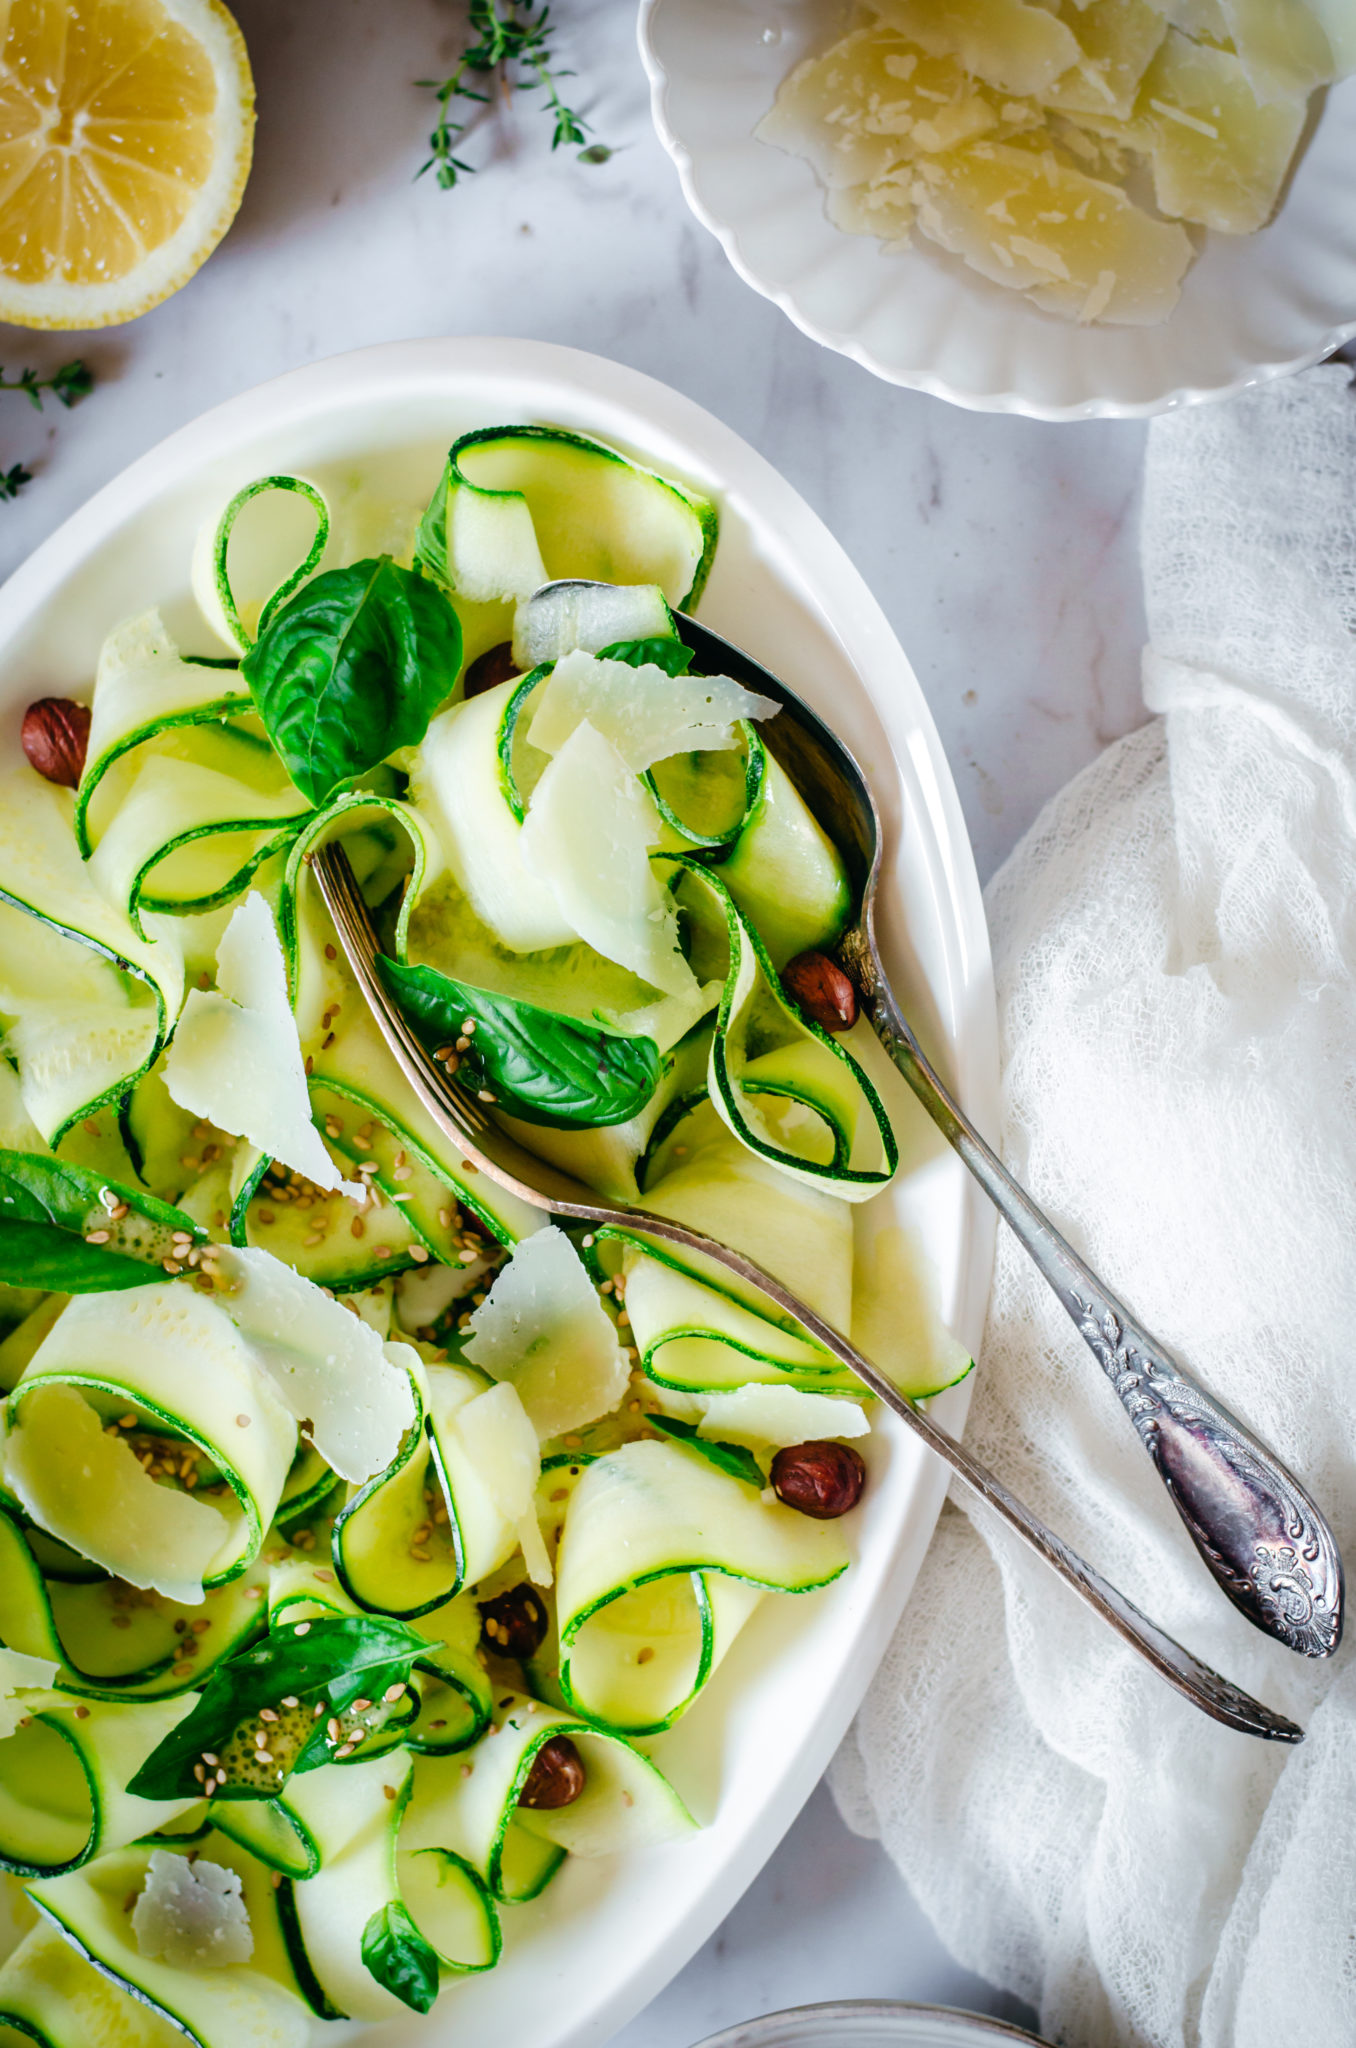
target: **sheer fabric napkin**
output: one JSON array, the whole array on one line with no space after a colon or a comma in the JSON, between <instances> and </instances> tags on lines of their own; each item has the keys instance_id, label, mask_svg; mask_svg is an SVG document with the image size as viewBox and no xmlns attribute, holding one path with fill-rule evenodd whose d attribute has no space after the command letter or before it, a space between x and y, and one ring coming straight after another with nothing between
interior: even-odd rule
<instances>
[{"instance_id":1,"label":"sheer fabric napkin","mask_svg":"<svg viewBox=\"0 0 1356 2048\"><path fill-rule=\"evenodd\" d=\"M1050 804L989 889L1004 1058L1003 1155L1094 1266L1308 1482L1356 1568L1356 399L1349 372L1337 365L1155 422L1149 434L1142 537L1150 642L1144 656L1145 703L1160 717L1112 747ZM904 1620L833 1771L848 1824L880 1838L959 1959L1037 2006L1045 2033L1070 2048L1340 2048L1356 2042L1356 1624L1335 1659L1315 1666L1268 1642L1230 1609L1203 1569L1108 1386L1049 1293L1000 1227L996 1280L966 1440L1092 1562L1186 1644L1309 1731L1294 1750L1224 1731L1169 1691L963 1494L948 1506Z\"/></svg>"}]
</instances>

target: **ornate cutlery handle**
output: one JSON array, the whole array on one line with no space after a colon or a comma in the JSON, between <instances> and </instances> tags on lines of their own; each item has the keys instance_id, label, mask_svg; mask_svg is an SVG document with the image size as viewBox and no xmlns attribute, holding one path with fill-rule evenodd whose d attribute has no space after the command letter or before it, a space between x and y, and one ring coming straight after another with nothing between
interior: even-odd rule
<instances>
[{"instance_id":1,"label":"ornate cutlery handle","mask_svg":"<svg viewBox=\"0 0 1356 2048\"><path fill-rule=\"evenodd\" d=\"M1337 1649L1343 1626L1343 1568L1334 1537L1324 1517L1294 1476L1145 1329L1085 1264L980 1136L927 1061L884 979L869 935L857 926L840 947L874 1031L929 1114L992 1200L1058 1297L1114 1388L1207 1566L1230 1599L1255 1625L1303 1656L1327 1657Z\"/></svg>"}]
</instances>

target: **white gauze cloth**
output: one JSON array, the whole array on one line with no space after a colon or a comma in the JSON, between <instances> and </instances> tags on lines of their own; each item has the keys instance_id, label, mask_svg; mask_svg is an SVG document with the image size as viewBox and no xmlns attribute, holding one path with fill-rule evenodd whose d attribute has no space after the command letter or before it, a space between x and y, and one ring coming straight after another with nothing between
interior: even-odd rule
<instances>
[{"instance_id":1,"label":"white gauze cloth","mask_svg":"<svg viewBox=\"0 0 1356 2048\"><path fill-rule=\"evenodd\" d=\"M988 891L1003 1034L1003 1156L1092 1266L1307 1482L1356 1567L1356 408L1348 370L1331 365L1236 399L1156 420L1149 435L1142 537L1149 629L1143 683L1155 721L1112 747L1048 806ZM853 1828L880 1838L958 1959L1036 2006L1045 2032L1069 2048L1352 2048L1356 2020L1356 1626L1333 1661L1313 1664L1268 1641L1232 1610L1199 1561L1113 1392L1036 1272L1000 1225L994 1290L966 1440L1043 1518L1182 1642L1308 1731L1295 1749L1225 1731L1174 1694L960 1489L947 1509L904 1619L833 1771L838 1801Z\"/></svg>"}]
</instances>

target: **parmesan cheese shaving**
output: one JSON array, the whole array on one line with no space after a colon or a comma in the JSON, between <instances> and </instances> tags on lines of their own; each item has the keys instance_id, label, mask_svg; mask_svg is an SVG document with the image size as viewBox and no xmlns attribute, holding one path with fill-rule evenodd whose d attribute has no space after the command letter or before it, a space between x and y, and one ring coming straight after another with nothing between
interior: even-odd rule
<instances>
[{"instance_id":1,"label":"parmesan cheese shaving","mask_svg":"<svg viewBox=\"0 0 1356 2048\"><path fill-rule=\"evenodd\" d=\"M247 1342L280 1399L333 1470L352 1483L361 1483L390 1464L416 1411L408 1371L409 1347L384 1344L372 1326L264 1250L221 1247L216 1256L228 1290L215 1297Z\"/></svg>"},{"instance_id":2,"label":"parmesan cheese shaving","mask_svg":"<svg viewBox=\"0 0 1356 2048\"><path fill-rule=\"evenodd\" d=\"M562 917L578 937L668 995L690 995L697 985L679 946L676 910L651 869L648 849L660 839L660 820L652 800L609 740L585 719L568 738L542 774L521 833L520 846L524 867L550 890Z\"/></svg>"},{"instance_id":3,"label":"parmesan cheese shaving","mask_svg":"<svg viewBox=\"0 0 1356 2048\"><path fill-rule=\"evenodd\" d=\"M242 1138L319 1186L361 1200L364 1189L341 1178L312 1121L303 1057L288 996L285 961L271 911L262 895L252 891L234 912L217 952L217 989L190 991L165 1061L164 1080L173 1100L190 1113Z\"/></svg>"},{"instance_id":4,"label":"parmesan cheese shaving","mask_svg":"<svg viewBox=\"0 0 1356 2048\"><path fill-rule=\"evenodd\" d=\"M195 1969L245 1963L252 1959L254 1939L238 1872L209 1861L155 1849L150 1856L146 1879L132 1912L132 1930L140 1953L178 1968Z\"/></svg>"},{"instance_id":5,"label":"parmesan cheese shaving","mask_svg":"<svg viewBox=\"0 0 1356 2048\"><path fill-rule=\"evenodd\" d=\"M464 1356L491 1376L514 1386L540 1440L577 1430L616 1409L626 1390L630 1371L612 1323L569 1239L553 1224L523 1239L497 1277L485 1301L473 1314Z\"/></svg>"},{"instance_id":6,"label":"parmesan cheese shaving","mask_svg":"<svg viewBox=\"0 0 1356 2048\"><path fill-rule=\"evenodd\" d=\"M857 1438L869 1434L870 1424L862 1407L853 1401L776 1385L749 1384L734 1391L700 1397L705 1412L698 1426L699 1437L757 1447L794 1445L816 1440Z\"/></svg>"},{"instance_id":7,"label":"parmesan cheese shaving","mask_svg":"<svg viewBox=\"0 0 1356 2048\"><path fill-rule=\"evenodd\" d=\"M555 756L585 719L612 744L628 769L637 772L679 752L724 750L737 745L736 721L771 719L780 708L773 699L750 691L728 677L672 676L655 665L633 666L577 651L562 657L535 698L529 736L532 746Z\"/></svg>"}]
</instances>

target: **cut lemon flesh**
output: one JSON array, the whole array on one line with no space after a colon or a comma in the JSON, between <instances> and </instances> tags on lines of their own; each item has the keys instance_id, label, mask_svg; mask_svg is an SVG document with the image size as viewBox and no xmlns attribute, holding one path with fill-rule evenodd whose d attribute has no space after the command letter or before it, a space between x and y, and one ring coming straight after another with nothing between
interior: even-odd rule
<instances>
[{"instance_id":1,"label":"cut lemon flesh","mask_svg":"<svg viewBox=\"0 0 1356 2048\"><path fill-rule=\"evenodd\" d=\"M239 205L252 157L254 90L243 37L222 0L13 0L0 2L0 320L40 328L90 328L129 320L163 300L191 277L226 231Z\"/></svg>"}]
</instances>

